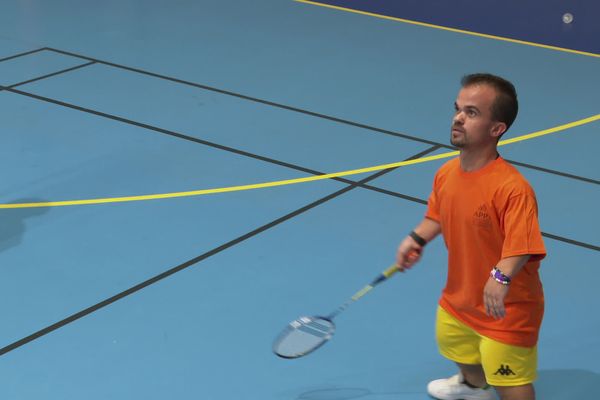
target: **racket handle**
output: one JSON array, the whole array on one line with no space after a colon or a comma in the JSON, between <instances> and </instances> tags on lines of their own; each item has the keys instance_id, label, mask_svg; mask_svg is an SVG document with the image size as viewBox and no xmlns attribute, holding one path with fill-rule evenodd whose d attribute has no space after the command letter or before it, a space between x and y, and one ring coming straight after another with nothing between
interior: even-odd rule
<instances>
[{"instance_id":1,"label":"racket handle","mask_svg":"<svg viewBox=\"0 0 600 400\"><path fill-rule=\"evenodd\" d=\"M387 278L391 277L393 275L399 271L398 266L399 265L393 264L387 269L383 272L383 275Z\"/></svg>"},{"instance_id":2,"label":"racket handle","mask_svg":"<svg viewBox=\"0 0 600 400\"><path fill-rule=\"evenodd\" d=\"M371 286L374 286L384 281L399 271L398 266L395 264L388 268L371 283Z\"/></svg>"}]
</instances>

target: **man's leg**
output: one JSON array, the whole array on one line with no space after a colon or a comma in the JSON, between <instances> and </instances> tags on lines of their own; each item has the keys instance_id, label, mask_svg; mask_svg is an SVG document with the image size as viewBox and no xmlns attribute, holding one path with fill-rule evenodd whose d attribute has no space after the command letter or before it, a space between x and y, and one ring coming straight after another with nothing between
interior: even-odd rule
<instances>
[{"instance_id":1,"label":"man's leg","mask_svg":"<svg viewBox=\"0 0 600 400\"><path fill-rule=\"evenodd\" d=\"M537 346L529 348L509 345L492 340L488 338L483 338L480 346L482 358L482 363L485 373L487 382L495 388L499 396L503 400L535 400L535 393L533 383L537 376Z\"/></svg>"},{"instance_id":2,"label":"man's leg","mask_svg":"<svg viewBox=\"0 0 600 400\"><path fill-rule=\"evenodd\" d=\"M446 379L438 379L430 382L427 387L428 393L435 398L445 400L465 399L470 400L495 400L494 391L487 385L481 364L480 349L480 336L470 328L460 322L439 307L436 325L436 336L440 353L447 358L457 363L461 373Z\"/></svg>"},{"instance_id":3,"label":"man's leg","mask_svg":"<svg viewBox=\"0 0 600 400\"><path fill-rule=\"evenodd\" d=\"M499 395L501 400L535 400L535 393L533 384L526 384L528 385L514 386L508 386L502 387L503 386L494 387Z\"/></svg>"},{"instance_id":4,"label":"man's leg","mask_svg":"<svg viewBox=\"0 0 600 400\"><path fill-rule=\"evenodd\" d=\"M466 384L478 388L484 388L488 386L486 380L484 371L481 365L477 365L456 363L462 374L464 378Z\"/></svg>"}]
</instances>

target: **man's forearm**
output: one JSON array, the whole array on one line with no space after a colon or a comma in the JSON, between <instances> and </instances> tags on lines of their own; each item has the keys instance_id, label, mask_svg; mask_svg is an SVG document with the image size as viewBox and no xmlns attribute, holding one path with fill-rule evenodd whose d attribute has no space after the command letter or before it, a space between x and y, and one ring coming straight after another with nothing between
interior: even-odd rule
<instances>
[{"instance_id":1,"label":"man's forearm","mask_svg":"<svg viewBox=\"0 0 600 400\"><path fill-rule=\"evenodd\" d=\"M531 256L529 255L522 255L518 256L514 256L505 258L500 260L496 266L503 274L511 278L513 278L522 268L527 262Z\"/></svg>"},{"instance_id":2,"label":"man's forearm","mask_svg":"<svg viewBox=\"0 0 600 400\"><path fill-rule=\"evenodd\" d=\"M414 230L415 233L424 239L428 242L432 240L441 233L441 226L439 222L433 220L428 218L424 218Z\"/></svg>"}]
</instances>

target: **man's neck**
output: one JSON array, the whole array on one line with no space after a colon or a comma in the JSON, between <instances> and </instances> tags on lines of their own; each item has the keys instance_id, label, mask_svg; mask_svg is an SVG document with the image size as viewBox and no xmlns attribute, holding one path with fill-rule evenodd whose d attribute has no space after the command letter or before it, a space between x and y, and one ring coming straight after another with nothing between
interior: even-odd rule
<instances>
[{"instance_id":1,"label":"man's neck","mask_svg":"<svg viewBox=\"0 0 600 400\"><path fill-rule=\"evenodd\" d=\"M461 169L466 172L473 172L478 170L482 168L499 157L496 146L485 149L469 150L462 149L459 156Z\"/></svg>"}]
</instances>

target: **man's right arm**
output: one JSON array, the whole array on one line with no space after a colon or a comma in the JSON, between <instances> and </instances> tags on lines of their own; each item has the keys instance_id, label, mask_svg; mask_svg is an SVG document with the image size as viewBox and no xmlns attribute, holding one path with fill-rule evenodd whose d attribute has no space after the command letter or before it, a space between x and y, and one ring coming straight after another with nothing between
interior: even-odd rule
<instances>
[{"instance_id":1,"label":"man's right arm","mask_svg":"<svg viewBox=\"0 0 600 400\"><path fill-rule=\"evenodd\" d=\"M396 263L400 271L411 267L418 262L421 257L425 244L432 240L441 233L441 226L439 222L429 218L424 218L422 222L402 241L398 248L396 259Z\"/></svg>"}]
</instances>

